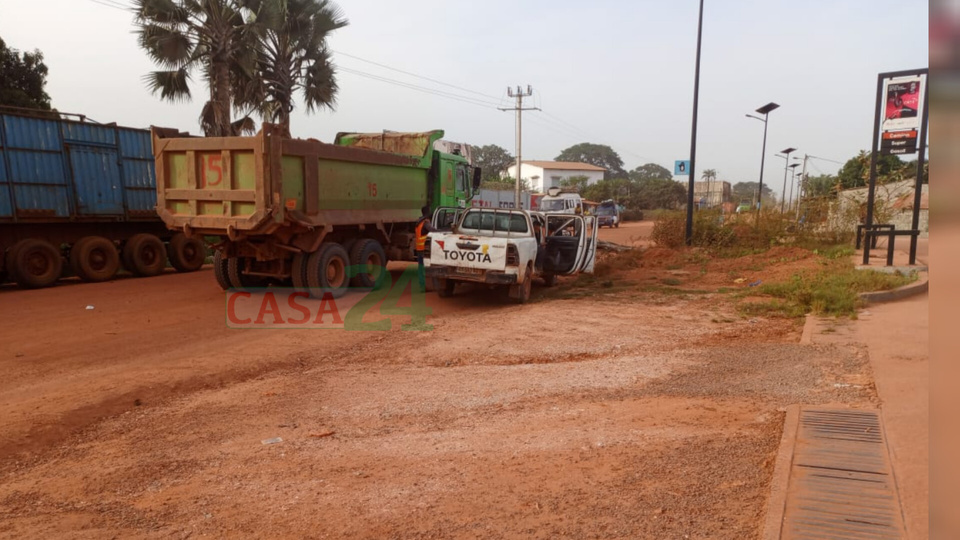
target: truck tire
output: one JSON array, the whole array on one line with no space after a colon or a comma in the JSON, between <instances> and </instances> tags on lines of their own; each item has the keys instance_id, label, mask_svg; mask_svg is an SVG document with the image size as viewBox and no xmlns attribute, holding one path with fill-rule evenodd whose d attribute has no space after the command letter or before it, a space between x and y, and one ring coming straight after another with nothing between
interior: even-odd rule
<instances>
[{"instance_id":1,"label":"truck tire","mask_svg":"<svg viewBox=\"0 0 960 540\"><path fill-rule=\"evenodd\" d=\"M557 275L552 273L543 273L543 280L546 287L552 287L556 285L557 281Z\"/></svg>"},{"instance_id":2,"label":"truck tire","mask_svg":"<svg viewBox=\"0 0 960 540\"><path fill-rule=\"evenodd\" d=\"M368 288L380 288L387 274L386 265L386 255L380 243L373 239L360 239L354 244L350 253L350 263L358 273L352 277L352 284L357 287Z\"/></svg>"},{"instance_id":3,"label":"truck tire","mask_svg":"<svg viewBox=\"0 0 960 540\"><path fill-rule=\"evenodd\" d=\"M234 257L227 260L227 274L230 286L235 289L244 290L266 286L266 280L259 276L252 276L243 273L247 265L246 259Z\"/></svg>"},{"instance_id":4,"label":"truck tire","mask_svg":"<svg viewBox=\"0 0 960 540\"><path fill-rule=\"evenodd\" d=\"M307 267L306 263L309 255L308 253L298 253L294 255L291 266L291 276L293 287L299 292L303 292L308 291L309 287L307 280L307 275L306 271Z\"/></svg>"},{"instance_id":5,"label":"truck tire","mask_svg":"<svg viewBox=\"0 0 960 540\"><path fill-rule=\"evenodd\" d=\"M532 284L532 270L528 269L525 275L523 282L517 286L517 292L515 299L518 304L524 304L528 302L531 296Z\"/></svg>"},{"instance_id":6,"label":"truck tire","mask_svg":"<svg viewBox=\"0 0 960 540\"><path fill-rule=\"evenodd\" d=\"M83 280L89 282L102 282L112 279L119 269L120 263L119 254L113 242L103 237L91 236L82 238L73 245L70 252L70 259L71 267L75 274Z\"/></svg>"},{"instance_id":7,"label":"truck tire","mask_svg":"<svg viewBox=\"0 0 960 540\"><path fill-rule=\"evenodd\" d=\"M130 238L123 247L123 262L127 269L137 276L146 277L155 276L163 272L167 262L165 246L161 240L152 234L137 234Z\"/></svg>"},{"instance_id":8,"label":"truck tire","mask_svg":"<svg viewBox=\"0 0 960 540\"><path fill-rule=\"evenodd\" d=\"M63 261L59 250L47 241L36 239L27 239L16 243L8 254L7 265L12 275L19 286L25 288L41 288L53 285L59 278L62 271Z\"/></svg>"},{"instance_id":9,"label":"truck tire","mask_svg":"<svg viewBox=\"0 0 960 540\"><path fill-rule=\"evenodd\" d=\"M320 249L316 252L312 253L307 260L307 279L311 295L315 298L322 298L325 293L329 292L334 298L338 298L347 292L349 281L347 274L347 267L349 263L349 256L344 248L339 244L330 242L321 244Z\"/></svg>"},{"instance_id":10,"label":"truck tire","mask_svg":"<svg viewBox=\"0 0 960 540\"><path fill-rule=\"evenodd\" d=\"M204 264L207 254L206 248L202 240L195 238L190 238L182 233L177 233L171 239L167 247L167 252L171 264L178 272L193 272L199 270Z\"/></svg>"},{"instance_id":11,"label":"truck tire","mask_svg":"<svg viewBox=\"0 0 960 540\"><path fill-rule=\"evenodd\" d=\"M434 288L437 292L438 296L442 298L447 298L453 296L456 288L456 282L452 280L443 278L434 278Z\"/></svg>"},{"instance_id":12,"label":"truck tire","mask_svg":"<svg viewBox=\"0 0 960 540\"><path fill-rule=\"evenodd\" d=\"M222 251L216 250L213 259L213 263L214 275L217 282L221 289L225 291L231 288L228 273L228 267L227 260L223 255Z\"/></svg>"}]
</instances>

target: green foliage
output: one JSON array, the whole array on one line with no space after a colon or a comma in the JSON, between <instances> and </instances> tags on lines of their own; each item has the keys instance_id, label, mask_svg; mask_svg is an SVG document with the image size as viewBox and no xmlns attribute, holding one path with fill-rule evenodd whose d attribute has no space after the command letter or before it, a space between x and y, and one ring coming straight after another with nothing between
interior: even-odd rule
<instances>
[{"instance_id":1,"label":"green foliage","mask_svg":"<svg viewBox=\"0 0 960 540\"><path fill-rule=\"evenodd\" d=\"M580 143L564 150L554 160L560 161L586 163L607 169L603 178L607 179L628 176L623 169L623 162L619 155L610 146L588 143Z\"/></svg>"},{"instance_id":2,"label":"green foliage","mask_svg":"<svg viewBox=\"0 0 960 540\"><path fill-rule=\"evenodd\" d=\"M871 157L870 152L861 151L858 155L848 160L837 174L841 189L847 189L866 186L869 180ZM904 172L904 163L897 156L889 155L880 155L877 162L877 173L880 183L902 179L895 176Z\"/></svg>"},{"instance_id":3,"label":"green foliage","mask_svg":"<svg viewBox=\"0 0 960 540\"><path fill-rule=\"evenodd\" d=\"M472 148L473 164L481 168L483 181L488 182L499 182L501 176L511 165L515 164L515 158L505 149L497 145L491 144Z\"/></svg>"},{"instance_id":4,"label":"green foliage","mask_svg":"<svg viewBox=\"0 0 960 540\"><path fill-rule=\"evenodd\" d=\"M560 181L560 187L565 188L570 188L574 189L583 196L588 199L591 199L584 194L588 186L589 177L585 176L573 176L571 177L565 178Z\"/></svg>"},{"instance_id":5,"label":"green foliage","mask_svg":"<svg viewBox=\"0 0 960 540\"><path fill-rule=\"evenodd\" d=\"M710 210L703 210L694 213L692 242L692 246L715 248L721 248L733 245L736 239L735 230L731 227L723 225L723 216L720 211ZM654 223L651 238L658 246L676 249L685 245L686 218L685 212L662 212Z\"/></svg>"},{"instance_id":6,"label":"green foliage","mask_svg":"<svg viewBox=\"0 0 960 540\"><path fill-rule=\"evenodd\" d=\"M744 200L752 202L751 204L755 201L759 182L739 182L731 186L731 196L736 203ZM763 187L763 206L772 205L775 196L771 188L765 183Z\"/></svg>"},{"instance_id":7,"label":"green foliage","mask_svg":"<svg viewBox=\"0 0 960 540\"><path fill-rule=\"evenodd\" d=\"M38 50L20 53L17 49L8 48L5 42L0 38L0 105L46 110L51 110L50 96L45 92L46 78L49 70L43 61L43 54Z\"/></svg>"},{"instance_id":8,"label":"green foliage","mask_svg":"<svg viewBox=\"0 0 960 540\"><path fill-rule=\"evenodd\" d=\"M671 171L659 165L652 163L648 163L638 167L629 173L630 180L637 181L656 179L672 179L673 175Z\"/></svg>"},{"instance_id":9,"label":"green foliage","mask_svg":"<svg viewBox=\"0 0 960 540\"><path fill-rule=\"evenodd\" d=\"M509 177L505 177L501 179L482 181L480 185L480 189L486 189L498 191L515 191L515 179ZM522 191L530 191L529 183L526 179L522 179L520 187Z\"/></svg>"},{"instance_id":10,"label":"green foliage","mask_svg":"<svg viewBox=\"0 0 960 540\"><path fill-rule=\"evenodd\" d=\"M659 208L674 209L683 204L687 198L687 188L682 184L667 178L652 178L648 180L642 180L636 183L636 189L634 193L633 208L654 209Z\"/></svg>"},{"instance_id":11,"label":"green foliage","mask_svg":"<svg viewBox=\"0 0 960 540\"><path fill-rule=\"evenodd\" d=\"M816 272L794 275L787 282L762 285L756 293L774 296L782 301L779 305L789 316L797 316L810 313L818 315L843 316L854 316L861 303L858 294L864 292L891 290L907 284L915 280L915 275L890 274L871 270L857 270L848 257L825 259L823 268Z\"/></svg>"},{"instance_id":12,"label":"green foliage","mask_svg":"<svg viewBox=\"0 0 960 540\"><path fill-rule=\"evenodd\" d=\"M823 174L825 175L809 176L805 179L806 192L806 196L811 197L821 197L835 195L839 184L838 176Z\"/></svg>"},{"instance_id":13,"label":"green foliage","mask_svg":"<svg viewBox=\"0 0 960 540\"><path fill-rule=\"evenodd\" d=\"M266 120L278 123L289 135L290 113L295 109L294 98L298 91L302 94L308 113L321 108L332 109L335 105L338 86L327 40L331 33L348 25L339 8L327 0L245 0L246 7L256 15L251 26L257 37L257 49L252 53L256 58L256 69L241 81L240 104L256 111Z\"/></svg>"},{"instance_id":14,"label":"green foliage","mask_svg":"<svg viewBox=\"0 0 960 540\"><path fill-rule=\"evenodd\" d=\"M702 174L702 179L705 181L713 181L717 179L718 172L714 169L705 169Z\"/></svg>"}]
</instances>

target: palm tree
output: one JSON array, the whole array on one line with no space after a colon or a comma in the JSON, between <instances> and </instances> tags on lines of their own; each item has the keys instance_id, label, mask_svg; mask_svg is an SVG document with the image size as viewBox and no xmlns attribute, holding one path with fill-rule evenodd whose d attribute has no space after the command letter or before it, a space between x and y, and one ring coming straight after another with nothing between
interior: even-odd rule
<instances>
[{"instance_id":1,"label":"palm tree","mask_svg":"<svg viewBox=\"0 0 960 540\"><path fill-rule=\"evenodd\" d=\"M144 78L151 91L163 99L175 102L188 100L192 97L189 82L193 73L199 72L209 88L209 100L205 103L200 116L201 127L207 136L228 136L252 129L252 122L248 117L235 122L231 122L231 110L239 104L235 98L236 89L243 79L251 74L255 68L257 53L255 27L247 22L255 14L245 7L249 0L134 0L135 23L140 45L161 69L150 73Z\"/></svg>"},{"instance_id":2,"label":"palm tree","mask_svg":"<svg viewBox=\"0 0 960 540\"><path fill-rule=\"evenodd\" d=\"M257 70L244 92L243 103L257 111L266 120L278 123L289 135L290 115L295 107L294 103L296 91L301 91L308 112L324 108L333 108L336 102L337 86L334 66L325 40L334 31L349 25L339 8L329 0L247 0L248 5L258 13L257 20L259 40Z\"/></svg>"},{"instance_id":3,"label":"palm tree","mask_svg":"<svg viewBox=\"0 0 960 540\"><path fill-rule=\"evenodd\" d=\"M716 180L717 176L717 171L714 169L707 169L703 171L702 178L707 181Z\"/></svg>"}]
</instances>

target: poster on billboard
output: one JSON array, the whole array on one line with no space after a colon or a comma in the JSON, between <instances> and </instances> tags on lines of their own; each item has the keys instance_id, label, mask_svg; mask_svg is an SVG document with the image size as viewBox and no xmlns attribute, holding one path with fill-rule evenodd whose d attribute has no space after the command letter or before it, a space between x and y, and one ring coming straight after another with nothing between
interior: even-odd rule
<instances>
[{"instance_id":1,"label":"poster on billboard","mask_svg":"<svg viewBox=\"0 0 960 540\"><path fill-rule=\"evenodd\" d=\"M886 80L884 87L882 131L915 130L919 128L924 104L922 100L925 78L920 76L894 78Z\"/></svg>"}]
</instances>

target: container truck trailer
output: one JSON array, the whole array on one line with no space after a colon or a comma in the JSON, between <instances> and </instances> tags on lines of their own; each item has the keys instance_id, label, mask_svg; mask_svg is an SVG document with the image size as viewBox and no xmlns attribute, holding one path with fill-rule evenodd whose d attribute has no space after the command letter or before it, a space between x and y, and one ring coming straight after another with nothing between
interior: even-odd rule
<instances>
[{"instance_id":1,"label":"container truck trailer","mask_svg":"<svg viewBox=\"0 0 960 540\"><path fill-rule=\"evenodd\" d=\"M284 137L277 127L267 123L255 137L189 138L166 129L153 129L153 148L157 173L157 212L170 229L191 238L218 236L213 271L221 289L260 287L271 281L288 283L315 296L327 291L336 297L344 293L351 283L358 288L377 286L389 260L414 260L414 229L423 207L449 206L466 207L480 184L480 169L470 166L465 156L434 150L434 143L444 135L442 130L418 133L339 133L333 144Z\"/></svg>"},{"instance_id":2,"label":"container truck trailer","mask_svg":"<svg viewBox=\"0 0 960 540\"><path fill-rule=\"evenodd\" d=\"M72 273L87 281L104 281L112 278L122 266L138 276L154 276L166 268L168 259L178 271L192 271L200 268L206 256L203 241L167 229L155 212L156 190L153 157L150 148L150 131L79 120L67 120L57 113L1 108L0 113L0 284L8 278L26 289L51 286L63 275Z\"/></svg>"}]
</instances>

